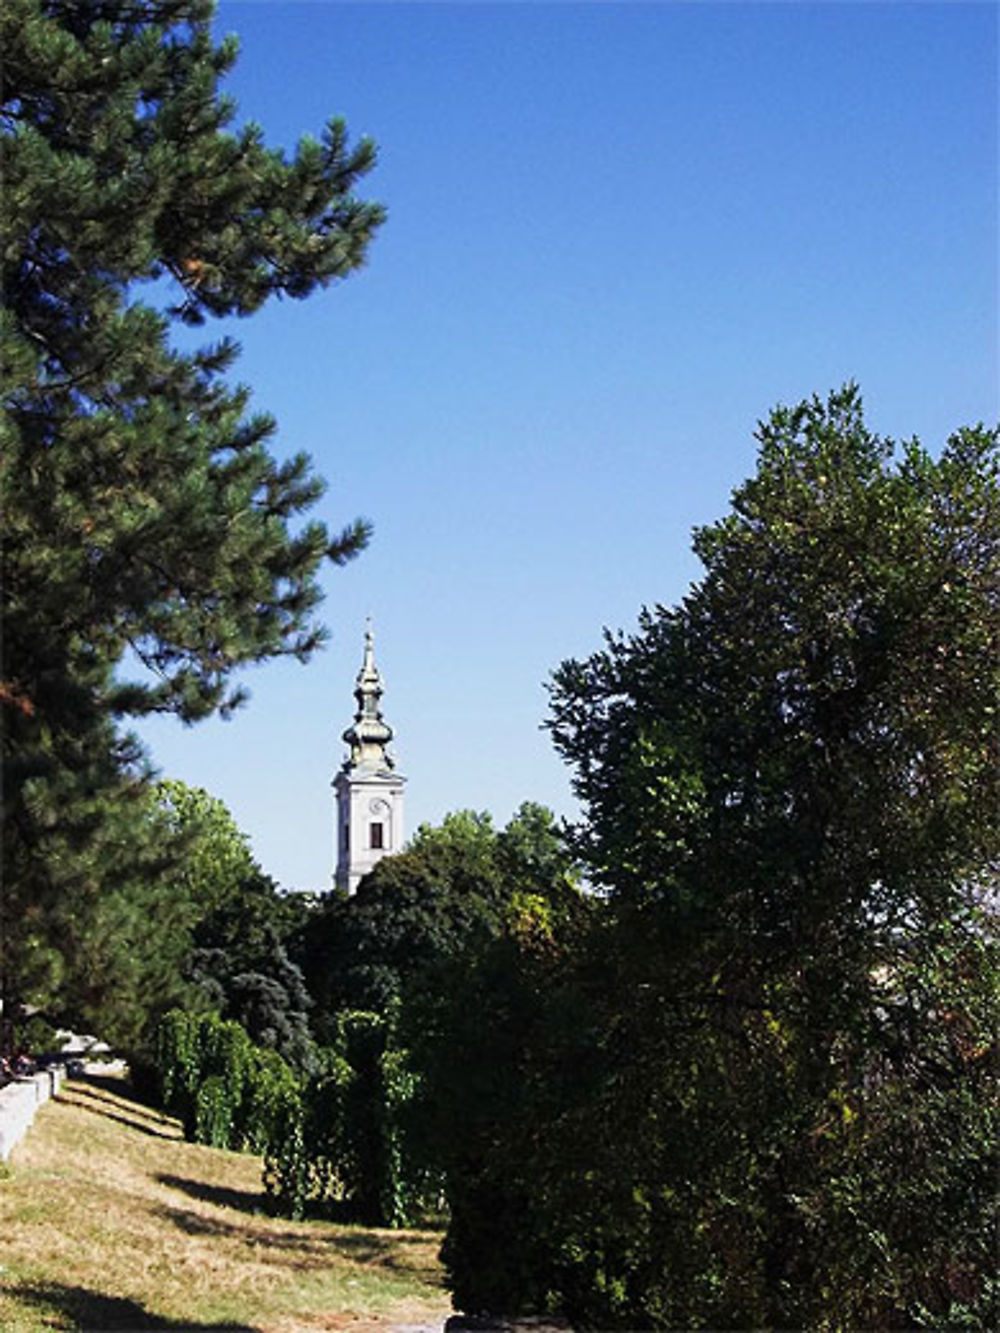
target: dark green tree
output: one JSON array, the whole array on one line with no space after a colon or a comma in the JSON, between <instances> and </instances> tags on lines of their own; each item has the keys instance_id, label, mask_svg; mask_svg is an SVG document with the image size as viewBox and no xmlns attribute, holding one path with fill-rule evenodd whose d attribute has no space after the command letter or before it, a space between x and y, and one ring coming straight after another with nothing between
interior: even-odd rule
<instances>
[{"instance_id":1,"label":"dark green tree","mask_svg":"<svg viewBox=\"0 0 1000 1333\"><path fill-rule=\"evenodd\" d=\"M296 1142L276 1154L272 1169L278 1195L291 1207L338 1204L341 1214L376 1225L410 1224L438 1205L451 1142L453 1121L479 1122L482 1117L470 1104L498 1067L507 1070L495 1044L464 1048L473 1027L480 1038L492 1032L491 1002L508 1009L508 949L548 957L556 930L581 911L582 899L572 880L573 862L549 810L527 802L498 834L489 815L464 810L448 815L439 827L421 826L404 853L383 859L361 882L355 896L331 895L307 921L299 942L309 989L315 1001L314 1027L329 1066L310 1081L304 1098L305 1116ZM478 967L488 958L493 969L485 983Z\"/></svg>"},{"instance_id":2,"label":"dark green tree","mask_svg":"<svg viewBox=\"0 0 1000 1333\"><path fill-rule=\"evenodd\" d=\"M363 546L368 528L360 520L334 536L319 522L299 523L323 489L303 454L281 462L268 448L275 421L248 411L249 391L226 382L238 348L229 338L184 352L171 342L171 326L252 313L273 296L303 297L347 275L362 263L383 211L353 194L375 157L369 141L350 147L343 124L332 120L320 141L304 138L292 157L266 146L257 125L231 129L235 107L217 88L237 56L235 38L212 44L211 0L9 0L0 17L2 76L2 367L3 651L0 696L4 725L4 914L0 936L0 988L9 1001L57 992L61 956L57 919L104 896L113 866L94 849L115 840L121 860L141 859L108 824L146 781L141 755L121 731L122 719L158 711L190 721L235 708L243 696L233 676L239 666L290 654L305 661L319 642L316 571L324 560L346 561Z\"/></svg>"},{"instance_id":3,"label":"dark green tree","mask_svg":"<svg viewBox=\"0 0 1000 1333\"><path fill-rule=\"evenodd\" d=\"M448 814L440 826L422 825L402 854L384 858L361 882L354 897L332 895L308 921L299 948L309 990L316 1000L319 1026L343 1008L382 1012L430 969L456 962L459 957L482 946L498 929L506 906L517 891L552 896L571 889L572 859L548 809L527 801L499 834L488 814L465 810Z\"/></svg>"},{"instance_id":4,"label":"dark green tree","mask_svg":"<svg viewBox=\"0 0 1000 1333\"><path fill-rule=\"evenodd\" d=\"M32 901L12 932L18 944L14 975L54 1019L83 1031L97 1032L119 1050L134 1053L142 1048L155 1016L175 1004L194 1003L197 994L188 981L192 927L201 909L179 880L185 847L167 818L153 787L138 783L123 787L117 802L93 802L100 814L84 844L76 827L62 828L56 815L48 834L46 854L56 861L61 892L47 901ZM5 884L4 909L9 910L12 894Z\"/></svg>"},{"instance_id":5,"label":"dark green tree","mask_svg":"<svg viewBox=\"0 0 1000 1333\"><path fill-rule=\"evenodd\" d=\"M209 1008L240 1024L257 1046L275 1050L296 1070L310 1069L313 1055L307 1014L310 1004L301 971L291 960L286 944L308 912L298 894L283 894L254 859L247 839L222 801L203 790L171 780L157 783L158 808L182 851L171 878L174 895L187 906L186 932L182 939L173 941L172 957L179 959L179 972L195 1009ZM147 1026L153 1025L163 1009L151 1007Z\"/></svg>"},{"instance_id":6,"label":"dark green tree","mask_svg":"<svg viewBox=\"0 0 1000 1333\"><path fill-rule=\"evenodd\" d=\"M407 849L397 855L383 858L359 885L355 895L331 894L306 923L297 954L303 965L309 991L316 1002L314 1018L320 1038L328 1041L338 1012L345 1009L384 1013L409 982L429 965L455 955L472 936L483 938L489 933L500 894L495 857L496 834L489 815L460 810L447 816L440 827L421 826Z\"/></svg>"},{"instance_id":7,"label":"dark green tree","mask_svg":"<svg viewBox=\"0 0 1000 1333\"><path fill-rule=\"evenodd\" d=\"M450 967L439 969L403 1010L403 1036L416 1079L408 1124L415 1158L434 1166L447 1205L448 1231L442 1252L456 1307L471 1314L548 1310L548 1291L558 1292L560 1250L585 1241L581 1229L573 1233L560 1205L573 1176L594 1177L586 1140L564 1130L566 1103L585 1105L600 1088L605 1065L597 1017L608 980L596 948L607 907L600 899L566 888L554 897L519 889L504 905L492 935ZM614 1137L613 1127L604 1123L603 1137Z\"/></svg>"},{"instance_id":8,"label":"dark green tree","mask_svg":"<svg viewBox=\"0 0 1000 1333\"><path fill-rule=\"evenodd\" d=\"M576 846L609 902L587 944L535 998L517 1043L496 1041L497 1081L525 1089L479 1132L445 1254L464 1308L566 1308L575 1321L603 1327L984 1327L996 1323L996 1024L1000 977L996 930L996 870L1000 856L996 710L1000 677L1000 484L996 430L959 430L935 460L915 442L898 450L866 429L857 390L851 389L774 413L761 427L758 473L735 493L731 514L695 535L705 574L679 607L644 612L637 635L608 637L605 650L555 673L551 727L586 811ZM576 1030L565 1026L563 996L575 996ZM503 1252L502 1269L483 1257Z\"/></svg>"},{"instance_id":9,"label":"dark green tree","mask_svg":"<svg viewBox=\"0 0 1000 1333\"><path fill-rule=\"evenodd\" d=\"M169 780L139 786L121 806L113 806L96 831L86 860L94 859L93 882L103 886L100 894L70 894L47 918L48 931L33 963L42 978L46 964L51 970L47 988L35 992L47 998L53 1017L84 1023L131 1056L134 1074L139 1063L149 1063L156 1024L168 1009L181 1005L197 1014L212 1010L241 1023L258 1045L274 1048L301 1068L308 1065L311 1052L307 1015L309 1004L300 970L289 959L286 942L306 912L297 894L282 894L253 858L247 839L223 803L203 790Z\"/></svg>"}]
</instances>

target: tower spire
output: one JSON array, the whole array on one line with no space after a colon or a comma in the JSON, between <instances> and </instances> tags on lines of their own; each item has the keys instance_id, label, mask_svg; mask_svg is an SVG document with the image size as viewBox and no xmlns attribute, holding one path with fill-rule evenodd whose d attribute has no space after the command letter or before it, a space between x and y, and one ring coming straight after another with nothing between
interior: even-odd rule
<instances>
[{"instance_id":1,"label":"tower spire","mask_svg":"<svg viewBox=\"0 0 1000 1333\"><path fill-rule=\"evenodd\" d=\"M402 850L404 835L403 807L405 778L397 772L394 757L387 748L394 734L381 714L382 680L375 661L372 617L366 620L363 659L353 691L357 706L353 724L342 734L351 751L333 780L336 797L337 831L335 841L336 858L335 885L352 894L360 882L382 857Z\"/></svg>"},{"instance_id":2,"label":"tower spire","mask_svg":"<svg viewBox=\"0 0 1000 1333\"><path fill-rule=\"evenodd\" d=\"M350 747L351 752L346 767L350 769L393 770L396 761L387 748L393 736L393 730L384 720L380 706L383 689L382 678L374 659L374 638L371 615L366 623L363 663L356 679L354 694L357 706L353 724L343 734L343 739Z\"/></svg>"}]
</instances>

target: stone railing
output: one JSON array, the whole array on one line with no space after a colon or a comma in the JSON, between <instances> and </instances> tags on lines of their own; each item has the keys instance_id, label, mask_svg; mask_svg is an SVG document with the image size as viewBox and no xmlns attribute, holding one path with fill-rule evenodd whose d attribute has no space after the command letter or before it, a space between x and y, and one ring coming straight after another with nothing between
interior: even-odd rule
<instances>
[{"instance_id":1,"label":"stone railing","mask_svg":"<svg viewBox=\"0 0 1000 1333\"><path fill-rule=\"evenodd\" d=\"M23 1137L32 1123L38 1108L58 1092L66 1073L64 1065L53 1065L35 1074L18 1077L0 1088L0 1161L7 1161L12 1150Z\"/></svg>"}]
</instances>

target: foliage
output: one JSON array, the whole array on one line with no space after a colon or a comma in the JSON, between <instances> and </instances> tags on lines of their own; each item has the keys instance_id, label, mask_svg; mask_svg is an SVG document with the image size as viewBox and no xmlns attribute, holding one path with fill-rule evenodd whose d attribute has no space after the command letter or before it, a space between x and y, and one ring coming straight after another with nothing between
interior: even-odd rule
<instances>
[{"instance_id":1,"label":"foliage","mask_svg":"<svg viewBox=\"0 0 1000 1333\"><path fill-rule=\"evenodd\" d=\"M549 1198L546 1182L558 1177L559 1168L579 1170L582 1143L565 1142L559 1161L553 1154L552 1126L570 1086L584 1102L594 1085L593 997L587 993L584 961L597 937L604 908L598 900L578 894L558 910L542 895L516 894L505 911L497 934L482 948L465 956L460 969L442 969L403 1012L403 1036L418 1076L412 1118L419 1155L440 1173L449 1222L442 1254L456 1307L471 1313L549 1308L545 1297L525 1303L525 1293L543 1273L552 1280L555 1259L546 1226L554 1219L535 1206L537 1197ZM601 986L600 968L591 972Z\"/></svg>"},{"instance_id":2,"label":"foliage","mask_svg":"<svg viewBox=\"0 0 1000 1333\"><path fill-rule=\"evenodd\" d=\"M276 1142L267 1159L265 1185L283 1211L296 1218L308 1211L366 1225L389 1227L411 1223L436 1183L421 1166L408 1141L408 1112L416 1086L406 1053L396 1044L394 1017L346 1010L338 1015L334 1044L323 1052L324 1066L303 1088L300 1118Z\"/></svg>"},{"instance_id":3,"label":"foliage","mask_svg":"<svg viewBox=\"0 0 1000 1333\"><path fill-rule=\"evenodd\" d=\"M242 1120L244 1148L261 1156L270 1151L293 1130L300 1114L301 1096L300 1077L274 1050L257 1048L254 1055L252 1076L248 1082Z\"/></svg>"},{"instance_id":4,"label":"foliage","mask_svg":"<svg viewBox=\"0 0 1000 1333\"><path fill-rule=\"evenodd\" d=\"M315 521L300 523L323 489L303 454L282 462L267 449L276 423L250 411L248 390L225 383L238 349L230 339L183 352L170 340L173 326L251 313L272 297L306 295L348 275L363 262L382 210L355 198L354 188L375 161L371 143L349 146L343 124L331 121L321 142L304 138L291 158L266 146L256 125L230 130L235 106L216 89L236 58L235 39L212 46L210 0L93 0L9 0L0 19L4 188L0 215L4 408L0 500L3 509L4 627L0 696L4 727L3 919L0 923L0 985L5 1001L76 1005L71 974L80 945L93 949L103 987L128 953L112 947L118 925L133 943L138 890L110 903L119 885L139 886L155 871L160 848L145 822L127 816L146 800L148 777L136 742L120 730L122 718L166 711L188 721L233 709L243 696L233 677L240 666L286 655L307 659L319 642L317 570L325 559L344 562L363 546L368 528L358 521L336 537Z\"/></svg>"},{"instance_id":5,"label":"foliage","mask_svg":"<svg viewBox=\"0 0 1000 1333\"><path fill-rule=\"evenodd\" d=\"M301 1073L311 1070L314 1054L307 1013L312 1006L300 967L290 959L289 949L293 933L308 911L296 894L281 895L273 881L256 866L229 897L198 922L193 933L190 976L206 1004L241 1024L258 1046L275 1050Z\"/></svg>"},{"instance_id":6,"label":"foliage","mask_svg":"<svg viewBox=\"0 0 1000 1333\"><path fill-rule=\"evenodd\" d=\"M305 991L300 970L289 962L283 946L276 942L268 973L258 971L237 973L231 980L223 1015L239 1022L258 1046L274 1051L299 1072L308 1072L313 1068L316 1056L306 1012L311 1002Z\"/></svg>"},{"instance_id":7,"label":"foliage","mask_svg":"<svg viewBox=\"0 0 1000 1333\"><path fill-rule=\"evenodd\" d=\"M119 1050L134 1053L145 1047L152 1020L172 1005L190 1002L192 996L184 975L190 949L190 930L197 908L175 880L184 853L149 786L138 782L124 786L112 808L105 809L89 833L86 847L81 846L70 823L64 827L53 810L48 848L54 859L44 893L33 894L4 942L8 950L6 978L13 996L33 995L59 1023L79 1030L97 1032ZM18 886L5 886L0 913L9 914L22 900Z\"/></svg>"},{"instance_id":8,"label":"foliage","mask_svg":"<svg viewBox=\"0 0 1000 1333\"><path fill-rule=\"evenodd\" d=\"M59 1037L58 1030L40 1013L34 1013L10 1024L9 1043L12 1050L32 1055L49 1054L56 1052L59 1048L58 1043Z\"/></svg>"},{"instance_id":9,"label":"foliage","mask_svg":"<svg viewBox=\"0 0 1000 1333\"><path fill-rule=\"evenodd\" d=\"M856 389L830 398L776 411L761 428L758 474L735 493L731 515L695 536L707 572L677 609L645 612L634 637L608 636L604 651L556 672L551 725L586 811L575 846L608 899L582 946L566 953L544 986L526 962L475 974L470 1009L490 1014L478 1060L470 1021L452 1051L459 1067L483 1079L467 1102L486 1110L453 1127L452 1222L444 1255L464 1309L564 1309L576 1323L605 1327L984 1327L997 1322L991 1254L996 1233L996 1010L1000 998L995 869L1000 849L996 776L1000 545L997 432L959 430L936 461L914 442L899 452L866 430Z\"/></svg>"},{"instance_id":10,"label":"foliage","mask_svg":"<svg viewBox=\"0 0 1000 1333\"><path fill-rule=\"evenodd\" d=\"M505 828L497 833L488 814L463 811L448 814L438 828L422 825L404 852L381 860L362 881L355 896L332 895L306 924L299 948L308 987L316 1003L315 1023L323 1040L333 1015L352 1008L383 1012L420 983L420 979L482 946L498 929L505 905L516 891L531 891L555 899L565 892L572 896L572 861L548 809L526 801Z\"/></svg>"},{"instance_id":11,"label":"foliage","mask_svg":"<svg viewBox=\"0 0 1000 1333\"><path fill-rule=\"evenodd\" d=\"M222 801L202 788L193 787L174 779L160 779L155 786L157 805L162 814L164 826L176 839L184 855L175 877L175 890L197 905L198 917L202 919L240 895L243 885L260 874L252 854L247 836L237 825L231 813Z\"/></svg>"},{"instance_id":12,"label":"foliage","mask_svg":"<svg viewBox=\"0 0 1000 1333\"><path fill-rule=\"evenodd\" d=\"M273 1047L301 1068L308 1068L312 1049L306 1013L309 1003L300 971L291 963L284 943L304 913L296 895L282 895L254 861L247 840L222 802L205 791L174 781L138 787L106 820L90 851L116 872L114 883L89 896L72 896L46 919L48 955L55 963L55 978L48 996L53 1014L98 1032L137 1065L149 1061L156 1024L170 1008L213 1009L242 1023L258 1044Z\"/></svg>"},{"instance_id":13,"label":"foliage","mask_svg":"<svg viewBox=\"0 0 1000 1333\"><path fill-rule=\"evenodd\" d=\"M338 1017L335 1045L321 1053L320 1068L303 1080L273 1051L257 1047L239 1024L213 1014L198 1016L175 1010L165 1015L158 1032L156 1055L160 1098L165 1110L181 1119L186 1138L215 1147L250 1150L265 1156L264 1184L277 1210L297 1219L308 1212L376 1226L399 1226L412 1219L428 1187L428 1177L404 1142L416 1082L405 1055L396 1042L391 1017L348 1011Z\"/></svg>"},{"instance_id":14,"label":"foliage","mask_svg":"<svg viewBox=\"0 0 1000 1333\"><path fill-rule=\"evenodd\" d=\"M212 1146L263 1153L284 1134L287 1122L298 1114L300 1088L294 1074L275 1052L256 1048L240 1024L211 1014L198 1016L172 1009L161 1022L157 1036L156 1061L161 1102L167 1111L182 1120L186 1138Z\"/></svg>"},{"instance_id":15,"label":"foliage","mask_svg":"<svg viewBox=\"0 0 1000 1333\"><path fill-rule=\"evenodd\" d=\"M422 826L404 853L381 860L352 897L334 895L307 919L297 947L316 1006L313 1025L325 1047L325 1067L307 1083L302 1118L291 1141L279 1144L269 1164L270 1187L288 1210L325 1209L371 1224L400 1225L438 1207L442 1186L443 1142L436 1107L455 1101L454 1072L427 1056L430 1026L447 1026L441 997L461 994L466 968L503 931L505 919L516 917L544 934L579 896L571 881L572 862L549 810L526 802L502 832L496 833L489 816L464 810L447 816L440 827Z\"/></svg>"},{"instance_id":16,"label":"foliage","mask_svg":"<svg viewBox=\"0 0 1000 1333\"><path fill-rule=\"evenodd\" d=\"M156 1059L160 1080L160 1092L163 1106L186 1122L190 1119L190 1104L196 1093L200 1072L199 1021L178 1008L164 1015L157 1033Z\"/></svg>"},{"instance_id":17,"label":"foliage","mask_svg":"<svg viewBox=\"0 0 1000 1333\"><path fill-rule=\"evenodd\" d=\"M494 854L500 879L508 896L517 891L568 901L574 899L575 863L551 810L537 802L524 801L506 826L497 833Z\"/></svg>"},{"instance_id":18,"label":"foliage","mask_svg":"<svg viewBox=\"0 0 1000 1333\"><path fill-rule=\"evenodd\" d=\"M220 1011L223 1017L238 1021L257 1045L274 1049L299 1069L307 1069L313 1056L307 1014L310 1003L300 971L287 954L286 941L306 913L296 894L283 895L254 860L247 839L222 801L203 790L175 781L160 781L156 787L158 805L181 852L170 883L174 894L188 905L189 922L181 968L185 981L190 982L190 1003Z\"/></svg>"}]
</instances>

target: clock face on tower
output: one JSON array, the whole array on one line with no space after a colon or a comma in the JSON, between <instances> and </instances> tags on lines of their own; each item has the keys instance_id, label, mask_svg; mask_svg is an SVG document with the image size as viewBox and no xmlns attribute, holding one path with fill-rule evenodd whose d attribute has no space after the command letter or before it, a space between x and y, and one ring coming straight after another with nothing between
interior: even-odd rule
<instances>
[{"instance_id":1,"label":"clock face on tower","mask_svg":"<svg viewBox=\"0 0 1000 1333\"><path fill-rule=\"evenodd\" d=\"M387 802L381 798L375 798L370 801L369 808L371 813L377 815L383 815L388 814L390 808Z\"/></svg>"}]
</instances>

